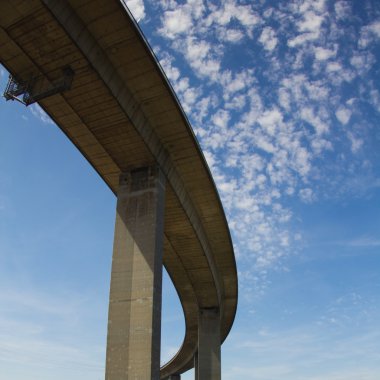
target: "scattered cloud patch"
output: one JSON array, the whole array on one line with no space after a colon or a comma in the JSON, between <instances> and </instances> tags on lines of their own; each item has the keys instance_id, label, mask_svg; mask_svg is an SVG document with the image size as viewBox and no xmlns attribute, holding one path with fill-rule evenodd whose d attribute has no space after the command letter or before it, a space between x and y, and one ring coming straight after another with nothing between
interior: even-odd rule
<instances>
[{"instance_id":1,"label":"scattered cloud patch","mask_svg":"<svg viewBox=\"0 0 380 380\"><path fill-rule=\"evenodd\" d=\"M337 118L341 124L346 125L349 121L351 117L352 113L349 109L344 107L345 106L340 106L336 112L335 114Z\"/></svg>"},{"instance_id":2,"label":"scattered cloud patch","mask_svg":"<svg viewBox=\"0 0 380 380\"><path fill-rule=\"evenodd\" d=\"M233 43L237 43L243 39L244 38L244 34L241 30L237 29L229 29L221 28L219 31L219 36L220 40Z\"/></svg>"},{"instance_id":3,"label":"scattered cloud patch","mask_svg":"<svg viewBox=\"0 0 380 380\"><path fill-rule=\"evenodd\" d=\"M315 58L320 61L324 61L329 59L335 57L336 53L336 51L335 50L331 50L320 47L316 47L315 50Z\"/></svg>"},{"instance_id":4,"label":"scattered cloud patch","mask_svg":"<svg viewBox=\"0 0 380 380\"><path fill-rule=\"evenodd\" d=\"M29 108L29 109L33 116L40 120L41 121L45 124L54 124L50 117L46 114L44 110L37 104L32 104Z\"/></svg>"},{"instance_id":5,"label":"scattered cloud patch","mask_svg":"<svg viewBox=\"0 0 380 380\"><path fill-rule=\"evenodd\" d=\"M353 154L359 153L357 152L360 151L364 143L364 140L356 136L351 132L348 132L347 136L351 143L351 150Z\"/></svg>"},{"instance_id":6,"label":"scattered cloud patch","mask_svg":"<svg viewBox=\"0 0 380 380\"><path fill-rule=\"evenodd\" d=\"M245 336L241 333L232 337L234 347L229 350L228 355L232 355L235 350L244 353L239 355L238 363L230 364L225 372L225 377L229 380L241 377L250 378L253 372L261 379L268 380L280 377L287 380L293 379L318 380L323 378L331 380L353 380L357 379L376 380L379 369L376 339L380 337L374 325L355 328L354 332L350 331L353 325L338 329L335 317L330 317L328 325L300 326L283 330L271 329L259 329L257 333L247 332ZM344 369L337 371L335 366L329 364L338 361L345 362ZM346 299L351 302L355 300L355 295ZM248 364L251 358L256 358L252 364ZM335 333L331 333L330 328L335 329ZM358 363L365 363L365 365L358 365ZM362 320L367 321L363 316ZM251 335L251 339L246 337Z\"/></svg>"},{"instance_id":7,"label":"scattered cloud patch","mask_svg":"<svg viewBox=\"0 0 380 380\"><path fill-rule=\"evenodd\" d=\"M352 120L369 106L380 110L380 98L376 85L370 80L376 60L374 47L378 40L378 22L363 7L363 14L353 16L352 4L348 1L307 0L301 2L294 0L284 3L272 3L270 7L263 7L257 3L243 5L234 0L223 2L204 2L200 0L187 0L179 3L169 0L154 4L159 13L155 37L169 48L158 53L199 139L221 195L235 243L239 264L247 268L241 274L241 285L247 293L260 293L268 284L268 274L272 270L285 270L286 258L298 249L300 232L293 213L288 204L288 199L297 199L307 206L324 197L332 197L348 188L346 175L360 169L367 176L372 176L367 166L363 170L359 155L370 141L362 128L356 128ZM338 167L339 175L332 174ZM320 193L322 187L329 190Z\"/></svg>"},{"instance_id":8,"label":"scattered cloud patch","mask_svg":"<svg viewBox=\"0 0 380 380\"><path fill-rule=\"evenodd\" d=\"M363 49L368 47L369 45L374 43L380 39L380 20L376 20L370 24L366 26L365 26L361 29L361 33L359 41L359 46Z\"/></svg>"},{"instance_id":9,"label":"scattered cloud patch","mask_svg":"<svg viewBox=\"0 0 380 380\"><path fill-rule=\"evenodd\" d=\"M339 20L341 20L348 19L351 15L351 3L345 0L341 1L336 1L334 5L334 9L336 14L336 18Z\"/></svg>"},{"instance_id":10,"label":"scattered cloud patch","mask_svg":"<svg viewBox=\"0 0 380 380\"><path fill-rule=\"evenodd\" d=\"M278 41L274 30L270 27L265 27L262 32L259 38L259 41L263 46L265 50L270 51L274 50L276 48Z\"/></svg>"},{"instance_id":11,"label":"scattered cloud patch","mask_svg":"<svg viewBox=\"0 0 380 380\"><path fill-rule=\"evenodd\" d=\"M314 127L315 132L317 135L321 135L325 134L329 132L329 127L315 111L312 107L306 107L301 110L301 118L307 122Z\"/></svg>"},{"instance_id":12,"label":"scattered cloud patch","mask_svg":"<svg viewBox=\"0 0 380 380\"><path fill-rule=\"evenodd\" d=\"M307 203L311 203L314 201L315 197L312 189L308 188L304 188L299 191L300 198L303 202Z\"/></svg>"},{"instance_id":13,"label":"scattered cloud patch","mask_svg":"<svg viewBox=\"0 0 380 380\"><path fill-rule=\"evenodd\" d=\"M352 240L348 242L342 243L343 244L348 245L352 247L364 247L362 248L371 247L380 247L380 239L374 237L370 237L366 236L367 237L363 237L356 239Z\"/></svg>"},{"instance_id":14,"label":"scattered cloud patch","mask_svg":"<svg viewBox=\"0 0 380 380\"><path fill-rule=\"evenodd\" d=\"M179 8L177 9L168 11L164 13L163 20L163 26L161 30L160 28L160 33L169 38L174 39L178 34L182 34L189 31L192 26L192 19L190 14L183 8Z\"/></svg>"},{"instance_id":15,"label":"scattered cloud patch","mask_svg":"<svg viewBox=\"0 0 380 380\"><path fill-rule=\"evenodd\" d=\"M122 0L127 6L130 10L134 17L137 21L138 22L143 19L145 18L145 10L144 1L142 0Z\"/></svg>"}]
</instances>

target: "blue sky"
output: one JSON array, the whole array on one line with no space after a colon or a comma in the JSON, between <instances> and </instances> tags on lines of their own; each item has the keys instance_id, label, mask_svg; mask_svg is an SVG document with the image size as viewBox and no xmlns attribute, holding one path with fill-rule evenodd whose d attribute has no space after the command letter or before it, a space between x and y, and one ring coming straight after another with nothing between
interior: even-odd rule
<instances>
[{"instance_id":1,"label":"blue sky","mask_svg":"<svg viewBox=\"0 0 380 380\"><path fill-rule=\"evenodd\" d=\"M132 0L127 2L159 59L187 114L204 151L222 198L234 241L239 273L239 307L234 327L223 347L223 379L282 380L378 380L380 371L380 96L380 3L376 1L272 1ZM94 171L59 130L36 106L27 107L2 100L0 107L0 375L8 380L35 379L102 379L104 375L107 305L115 207L115 198ZM162 355L165 361L177 350L183 335L183 317L173 288L165 276ZM1 69L1 86L5 86L8 73ZM193 379L191 371L184 379Z\"/></svg>"}]
</instances>

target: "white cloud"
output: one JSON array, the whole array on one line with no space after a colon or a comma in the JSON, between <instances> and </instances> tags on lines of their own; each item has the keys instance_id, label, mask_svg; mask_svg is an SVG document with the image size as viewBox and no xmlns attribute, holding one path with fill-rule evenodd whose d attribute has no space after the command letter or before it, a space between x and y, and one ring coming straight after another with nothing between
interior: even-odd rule
<instances>
[{"instance_id":1,"label":"white cloud","mask_svg":"<svg viewBox=\"0 0 380 380\"><path fill-rule=\"evenodd\" d=\"M324 61L329 59L336 56L336 52L335 50L331 50L320 47L316 47L314 51L315 53L315 58L320 61Z\"/></svg>"},{"instance_id":2,"label":"white cloud","mask_svg":"<svg viewBox=\"0 0 380 380\"><path fill-rule=\"evenodd\" d=\"M212 122L218 127L222 130L226 130L229 122L230 118L229 112L225 110L218 110L216 114L214 114L212 118Z\"/></svg>"},{"instance_id":3,"label":"white cloud","mask_svg":"<svg viewBox=\"0 0 380 380\"><path fill-rule=\"evenodd\" d=\"M192 61L203 59L205 59L210 51L211 47L209 43L204 40L200 40L196 39L193 37L188 37L186 40L187 44L186 45L186 55L189 60Z\"/></svg>"},{"instance_id":4,"label":"white cloud","mask_svg":"<svg viewBox=\"0 0 380 380\"><path fill-rule=\"evenodd\" d=\"M324 151L332 151L333 149L332 142L323 138L315 138L311 140L311 146L315 154L319 155Z\"/></svg>"},{"instance_id":5,"label":"white cloud","mask_svg":"<svg viewBox=\"0 0 380 380\"><path fill-rule=\"evenodd\" d=\"M185 8L181 7L174 10L170 10L165 12L162 19L163 27L159 30L161 34L168 38L173 39L178 35L186 32L188 33L192 27L192 19L191 15Z\"/></svg>"},{"instance_id":6,"label":"white cloud","mask_svg":"<svg viewBox=\"0 0 380 380\"><path fill-rule=\"evenodd\" d=\"M331 85L338 86L340 86L343 82L347 82L348 83L353 81L357 75L356 75L355 71L343 66L341 63L337 62L331 62L329 61L326 66L326 72L328 76Z\"/></svg>"},{"instance_id":7,"label":"white cloud","mask_svg":"<svg viewBox=\"0 0 380 380\"><path fill-rule=\"evenodd\" d=\"M288 40L288 46L293 48L304 44L309 41L316 40L318 37L318 35L311 33L305 33L297 36Z\"/></svg>"},{"instance_id":8,"label":"white cloud","mask_svg":"<svg viewBox=\"0 0 380 380\"><path fill-rule=\"evenodd\" d=\"M338 62L330 62L327 64L326 71L334 73L339 72L344 69L343 68L342 65Z\"/></svg>"},{"instance_id":9,"label":"white cloud","mask_svg":"<svg viewBox=\"0 0 380 380\"><path fill-rule=\"evenodd\" d=\"M248 89L254 82L255 80L252 70L246 70L244 71L238 72L233 75L230 71L225 71L221 73L219 80L223 84L224 88L224 92L223 97L227 100L237 92Z\"/></svg>"},{"instance_id":10,"label":"white cloud","mask_svg":"<svg viewBox=\"0 0 380 380\"><path fill-rule=\"evenodd\" d=\"M259 38L259 42L261 42L266 50L270 51L274 50L278 43L278 39L277 38L274 30L270 27L265 27L262 32Z\"/></svg>"},{"instance_id":11,"label":"white cloud","mask_svg":"<svg viewBox=\"0 0 380 380\"><path fill-rule=\"evenodd\" d=\"M15 331L0 335L0 350L2 353L2 371L5 371L9 365L19 367L24 378L29 376L26 372L30 371L36 368L41 377L48 378L52 376L58 379L63 379L69 376L81 374L84 378L88 378L89 372L93 376L100 375L104 370L104 366L101 364L102 360L103 350L99 347L85 347L62 342L44 337L23 337ZM57 369L59 373L57 376Z\"/></svg>"},{"instance_id":12,"label":"white cloud","mask_svg":"<svg viewBox=\"0 0 380 380\"><path fill-rule=\"evenodd\" d=\"M175 44L178 49L183 52L190 65L197 74L201 77L208 77L214 80L217 80L220 69L220 61L216 55L212 54L211 49L211 44L204 40L199 39L193 36L189 36L182 40L176 40Z\"/></svg>"},{"instance_id":13,"label":"white cloud","mask_svg":"<svg viewBox=\"0 0 380 380\"><path fill-rule=\"evenodd\" d=\"M361 31L359 42L359 47L363 49L367 48L370 44L375 42L376 40L380 39L380 20L378 20L362 28Z\"/></svg>"},{"instance_id":14,"label":"white cloud","mask_svg":"<svg viewBox=\"0 0 380 380\"><path fill-rule=\"evenodd\" d=\"M334 113L341 124L346 125L349 121L351 117L352 113L350 109L346 108L347 107L340 106L336 112Z\"/></svg>"},{"instance_id":15,"label":"white cloud","mask_svg":"<svg viewBox=\"0 0 380 380\"><path fill-rule=\"evenodd\" d=\"M259 17L255 14L250 6L245 6L241 5L243 6L236 6L235 11L235 16L246 29L248 34L248 35L252 36L252 31L253 29L260 21Z\"/></svg>"},{"instance_id":16,"label":"white cloud","mask_svg":"<svg viewBox=\"0 0 380 380\"><path fill-rule=\"evenodd\" d=\"M185 77L183 77L175 83L175 90L180 93L186 91L190 86L189 82L189 78Z\"/></svg>"},{"instance_id":17,"label":"white cloud","mask_svg":"<svg viewBox=\"0 0 380 380\"><path fill-rule=\"evenodd\" d=\"M247 104L246 95L242 94L243 95L235 95L231 100L226 102L225 104L225 108L228 109L230 109L235 111L239 111Z\"/></svg>"},{"instance_id":18,"label":"white cloud","mask_svg":"<svg viewBox=\"0 0 380 380\"><path fill-rule=\"evenodd\" d=\"M242 6L235 0L202 3L197 16L194 10L195 1L176 2L165 0L162 9L166 12L178 12L188 26L185 32L178 32L178 27L172 30L167 24L170 18L163 17L160 31L169 29L169 35L160 35L169 40L171 49L187 63L192 72L184 76L185 70L178 71L169 63L169 75L183 102L187 93L186 108L202 145L221 195L236 243L240 263L246 264L262 284L257 287L259 293L265 286L268 276L261 274L261 269L283 268L281 263L293 249L298 231L288 230L293 214L284 207L283 197L297 197L303 202L313 202L319 199L319 192L327 178L320 178L323 171L332 172L331 161L326 159L326 151L333 159L342 153L341 128L350 122L353 105L343 101L347 96L341 92L346 82L353 86L368 74L375 61L372 52L357 49L359 36L353 34L347 39L346 17L350 17L351 5L344 1L334 2L335 13L325 0L292 1L258 12L259 5L251 4ZM344 133L352 151L348 152L345 145L344 169L348 172L359 162L351 163L347 154L356 154L367 142L359 130ZM370 93L375 86L369 84L358 89L356 98L378 105L376 96L369 96L370 100L364 100L364 92ZM377 29L369 23L365 32L374 38ZM269 54L254 54L262 46ZM313 186L316 180L321 181L320 186ZM244 287L251 286L244 280ZM346 49L352 56L347 58Z\"/></svg>"},{"instance_id":19,"label":"white cloud","mask_svg":"<svg viewBox=\"0 0 380 380\"><path fill-rule=\"evenodd\" d=\"M320 135L325 134L329 132L329 127L315 112L312 107L306 107L301 110L300 116L303 119L313 126L317 135Z\"/></svg>"},{"instance_id":20,"label":"white cloud","mask_svg":"<svg viewBox=\"0 0 380 380\"><path fill-rule=\"evenodd\" d=\"M365 236L366 237L362 237L348 241L343 242L339 243L342 245L347 245L351 247L359 247L363 248L380 247L380 239L379 239L375 237L371 237Z\"/></svg>"},{"instance_id":21,"label":"white cloud","mask_svg":"<svg viewBox=\"0 0 380 380\"><path fill-rule=\"evenodd\" d=\"M324 12L325 10L325 1L309 1L309 0L302 3L295 13L296 17L296 24L297 28L300 33L298 36L291 36L288 40L288 46L294 48L303 45L307 42L311 42L316 40L319 38L322 31L322 25L324 20L326 16Z\"/></svg>"},{"instance_id":22,"label":"white cloud","mask_svg":"<svg viewBox=\"0 0 380 380\"><path fill-rule=\"evenodd\" d=\"M54 124L50 117L46 114L44 110L36 103L27 108L31 111L32 115L41 121L45 124Z\"/></svg>"},{"instance_id":23,"label":"white cloud","mask_svg":"<svg viewBox=\"0 0 380 380\"><path fill-rule=\"evenodd\" d=\"M244 38L244 34L241 30L237 29L220 28L219 31L219 39L223 41L234 43L236 43L240 41Z\"/></svg>"},{"instance_id":24,"label":"white cloud","mask_svg":"<svg viewBox=\"0 0 380 380\"><path fill-rule=\"evenodd\" d=\"M267 153L274 153L276 149L272 142L271 141L268 137L260 133L257 133L255 136L256 142L255 140L255 145L262 150Z\"/></svg>"},{"instance_id":25,"label":"white cloud","mask_svg":"<svg viewBox=\"0 0 380 380\"><path fill-rule=\"evenodd\" d=\"M145 18L145 10L144 1L142 0L125 0L125 3L132 13L135 19L139 22L140 20Z\"/></svg>"},{"instance_id":26,"label":"white cloud","mask_svg":"<svg viewBox=\"0 0 380 380\"><path fill-rule=\"evenodd\" d=\"M188 88L190 89L186 89L183 94L183 99L184 103L190 106L194 104L197 99L199 95L198 91L197 90L193 88Z\"/></svg>"},{"instance_id":27,"label":"white cloud","mask_svg":"<svg viewBox=\"0 0 380 380\"><path fill-rule=\"evenodd\" d=\"M212 80L217 81L220 70L221 63L219 60L215 59L207 59L203 61L200 60L194 61L192 63L193 68L198 72L201 77L210 77Z\"/></svg>"},{"instance_id":28,"label":"white cloud","mask_svg":"<svg viewBox=\"0 0 380 380\"><path fill-rule=\"evenodd\" d=\"M196 111L195 116L193 112L193 114L195 119L198 123L202 124L203 120L210 112L213 108L215 104L215 102L214 98L211 94L210 96L206 96L201 99L199 99L195 105L195 109ZM205 130L194 125L195 131L199 133L200 137L202 137L206 134Z\"/></svg>"},{"instance_id":29,"label":"white cloud","mask_svg":"<svg viewBox=\"0 0 380 380\"><path fill-rule=\"evenodd\" d=\"M282 113L277 108L273 108L275 109L265 111L258 119L258 123L262 126L266 133L273 137L278 130L278 125L282 123L283 117Z\"/></svg>"},{"instance_id":30,"label":"white cloud","mask_svg":"<svg viewBox=\"0 0 380 380\"><path fill-rule=\"evenodd\" d=\"M193 108L195 103L201 95L201 91L199 89L182 86L185 88L182 91L180 86L175 86L175 88L180 90L179 95L180 100L185 112L189 114ZM186 80L184 80L185 82L186 84Z\"/></svg>"},{"instance_id":31,"label":"white cloud","mask_svg":"<svg viewBox=\"0 0 380 380\"><path fill-rule=\"evenodd\" d=\"M302 176L306 176L309 172L311 168L311 154L304 148L298 148L294 153L294 161L292 165L295 170Z\"/></svg>"},{"instance_id":32,"label":"white cloud","mask_svg":"<svg viewBox=\"0 0 380 380\"><path fill-rule=\"evenodd\" d=\"M245 30L248 36L252 37L252 32L254 28L260 21L259 17L254 13L251 6L247 5L238 5L235 1L230 0L223 2L222 1L221 5L210 5L211 12L206 21L206 26L209 27L214 24L220 25L226 27L233 20L237 20L240 24Z\"/></svg>"},{"instance_id":33,"label":"white cloud","mask_svg":"<svg viewBox=\"0 0 380 380\"><path fill-rule=\"evenodd\" d=\"M257 332L253 333L247 329L231 336L233 347L226 352L226 357L231 356L235 352L239 352L238 359L234 356L234 363L229 364L224 372L226 380L233 380L240 377L250 379L253 372L257 378L264 380L272 380L277 377L286 380L319 380L323 379L334 380L377 380L379 370L377 342L379 338L379 333L373 325L369 326L365 325L358 330L351 331L353 326L342 329L335 325L333 334L328 327L315 325L310 320L309 324L287 329L268 328L268 324L263 328L257 327ZM343 367L337 370L335 363L344 363ZM317 311L316 315L320 315L321 311ZM258 318L255 323L261 323ZM286 314L283 310L281 315Z\"/></svg>"},{"instance_id":34,"label":"white cloud","mask_svg":"<svg viewBox=\"0 0 380 380\"><path fill-rule=\"evenodd\" d=\"M364 52L360 53L358 52L354 52L350 60L351 65L356 69L359 74L359 75L363 75L370 70L373 65L376 61L373 55L369 52Z\"/></svg>"},{"instance_id":35,"label":"white cloud","mask_svg":"<svg viewBox=\"0 0 380 380\"><path fill-rule=\"evenodd\" d=\"M351 150L354 154L358 152L362 147L364 143L363 139L356 137L353 133L349 132L347 135L351 143Z\"/></svg>"},{"instance_id":36,"label":"white cloud","mask_svg":"<svg viewBox=\"0 0 380 380\"><path fill-rule=\"evenodd\" d=\"M165 73L168 78L172 83L173 85L179 79L180 75L180 70L176 67L173 66L173 57L172 59L167 53L165 57L160 59L160 63L165 72Z\"/></svg>"},{"instance_id":37,"label":"white cloud","mask_svg":"<svg viewBox=\"0 0 380 380\"><path fill-rule=\"evenodd\" d=\"M216 162L215 156L212 152L205 150L207 151L203 151L204 155L208 165L210 168L211 169L215 166Z\"/></svg>"},{"instance_id":38,"label":"white cloud","mask_svg":"<svg viewBox=\"0 0 380 380\"><path fill-rule=\"evenodd\" d=\"M67 287L61 291L57 288L52 292L39 291L33 287L31 283L25 284L26 277L22 276L12 284L1 283L2 291L0 297L1 310L0 315L0 345L2 374L7 374L7 378L17 378L15 376L35 378L29 373L38 373L38 378L55 378L60 380L77 376L84 379L97 378L104 370L105 365L101 364L105 346L99 346L91 337L91 343L87 340L88 334L93 335L94 320L91 316L98 311L98 305L91 303L95 298L84 290L71 292ZM4 275L0 278L4 281Z\"/></svg>"},{"instance_id":39,"label":"white cloud","mask_svg":"<svg viewBox=\"0 0 380 380\"><path fill-rule=\"evenodd\" d=\"M48 294L40 293L36 291L27 290L21 291L17 289L8 289L0 295L1 304L5 306L8 312L23 311L27 311L32 314L35 313L48 315L54 318L58 318L70 320L75 320L76 308L79 308L84 301L84 298L79 297L73 293L71 301L68 296L57 295L57 299Z\"/></svg>"},{"instance_id":40,"label":"white cloud","mask_svg":"<svg viewBox=\"0 0 380 380\"><path fill-rule=\"evenodd\" d=\"M330 93L330 89L329 87L325 82L321 81L312 81L306 80L303 85L305 89L306 89L308 94L308 98L317 102L323 104L323 101L328 99Z\"/></svg>"},{"instance_id":41,"label":"white cloud","mask_svg":"<svg viewBox=\"0 0 380 380\"><path fill-rule=\"evenodd\" d=\"M351 14L351 4L347 1L336 1L334 5L335 13L336 11L336 16L338 20L347 20L348 18Z\"/></svg>"},{"instance_id":42,"label":"white cloud","mask_svg":"<svg viewBox=\"0 0 380 380\"><path fill-rule=\"evenodd\" d=\"M372 89L370 93L370 102L377 111L378 112L380 113L380 92L376 89Z\"/></svg>"},{"instance_id":43,"label":"white cloud","mask_svg":"<svg viewBox=\"0 0 380 380\"><path fill-rule=\"evenodd\" d=\"M312 33L313 35L318 36L319 35L321 26L323 21L323 17L319 15L312 11L307 11L303 16L303 20L297 23L297 24L299 31L308 33Z\"/></svg>"},{"instance_id":44,"label":"white cloud","mask_svg":"<svg viewBox=\"0 0 380 380\"><path fill-rule=\"evenodd\" d=\"M306 203L310 203L313 202L315 196L312 189L308 188L304 188L299 191L299 195L301 200Z\"/></svg>"},{"instance_id":45,"label":"white cloud","mask_svg":"<svg viewBox=\"0 0 380 380\"><path fill-rule=\"evenodd\" d=\"M284 87L282 87L278 90L279 92L279 104L287 111L291 110L290 109L290 101L291 97L290 93L288 89Z\"/></svg>"},{"instance_id":46,"label":"white cloud","mask_svg":"<svg viewBox=\"0 0 380 380\"><path fill-rule=\"evenodd\" d=\"M374 34L377 38L380 38L380 20L378 20L370 24L368 28L370 32Z\"/></svg>"}]
</instances>

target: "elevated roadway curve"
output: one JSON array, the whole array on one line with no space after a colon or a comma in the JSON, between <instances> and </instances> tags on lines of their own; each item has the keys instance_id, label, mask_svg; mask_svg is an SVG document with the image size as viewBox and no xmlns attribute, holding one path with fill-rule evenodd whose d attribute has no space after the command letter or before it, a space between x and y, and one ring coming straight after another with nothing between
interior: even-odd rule
<instances>
[{"instance_id":1,"label":"elevated roadway curve","mask_svg":"<svg viewBox=\"0 0 380 380\"><path fill-rule=\"evenodd\" d=\"M62 68L70 67L74 73L71 89L40 99L39 104L87 159L113 192L117 194L120 174L128 169L158 164L166 177L167 187L165 199L164 248L164 264L178 293L184 312L186 328L183 344L175 356L161 368L161 378L192 368L194 356L198 348L198 316L201 309L219 309L221 321L221 341L227 337L234 320L237 304L237 276L235 259L229 231L223 209L210 172L187 119L167 79L132 16L119 0L1 0L0 5L0 61L18 81L26 83L32 78L38 78L39 82L52 86L62 77Z\"/></svg>"}]
</instances>

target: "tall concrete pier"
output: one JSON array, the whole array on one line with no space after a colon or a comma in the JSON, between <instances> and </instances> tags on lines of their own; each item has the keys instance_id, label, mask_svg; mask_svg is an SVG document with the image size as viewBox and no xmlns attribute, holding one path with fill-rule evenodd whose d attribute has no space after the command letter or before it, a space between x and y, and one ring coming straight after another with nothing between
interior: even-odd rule
<instances>
[{"instance_id":1,"label":"tall concrete pier","mask_svg":"<svg viewBox=\"0 0 380 380\"><path fill-rule=\"evenodd\" d=\"M118 199L110 295L106 366L106 380L138 380L179 379L181 374L195 366L196 379L219 380L221 376L220 349L233 324L237 306L237 273L233 247L224 211L209 169L189 123L167 79L135 21L123 3L118 0L1 0L0 5L0 61L12 76L6 89L6 99L20 101L27 105L37 102L85 157ZM186 330L182 345L172 359L160 368L161 279L162 263L167 270L177 291L183 308Z\"/></svg>"},{"instance_id":2,"label":"tall concrete pier","mask_svg":"<svg viewBox=\"0 0 380 380\"><path fill-rule=\"evenodd\" d=\"M109 307L107 348L106 371L106 380L159 379L160 361L160 343L162 279L165 179L158 167L149 167L122 173L117 198L117 210L113 253Z\"/></svg>"},{"instance_id":3,"label":"tall concrete pier","mask_svg":"<svg viewBox=\"0 0 380 380\"><path fill-rule=\"evenodd\" d=\"M210 309L204 309L200 310L199 319L197 364L196 373L196 380L208 379L211 380L221 380L221 355L220 348L221 344L220 331L220 316L218 308L212 308Z\"/></svg>"}]
</instances>

